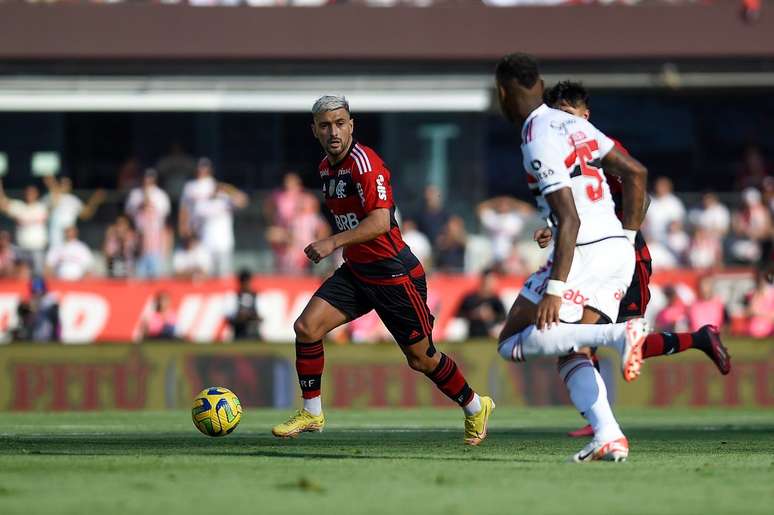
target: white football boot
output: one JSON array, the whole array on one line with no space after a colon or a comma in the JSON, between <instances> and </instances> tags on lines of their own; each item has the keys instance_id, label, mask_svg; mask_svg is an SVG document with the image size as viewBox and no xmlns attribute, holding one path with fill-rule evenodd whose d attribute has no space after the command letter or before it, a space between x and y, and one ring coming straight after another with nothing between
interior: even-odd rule
<instances>
[{"instance_id":1,"label":"white football boot","mask_svg":"<svg viewBox=\"0 0 774 515\"><path fill-rule=\"evenodd\" d=\"M606 442L600 442L594 439L581 450L570 458L572 462L581 463L595 461L605 461L622 462L627 460L629 449L627 438L624 436L617 439Z\"/></svg>"},{"instance_id":2,"label":"white football boot","mask_svg":"<svg viewBox=\"0 0 774 515\"><path fill-rule=\"evenodd\" d=\"M633 381L639 377L643 360L642 353L642 347L647 336L650 332L650 328L646 319L642 318L627 320L625 331L625 342L621 356L621 364L623 377L628 382Z\"/></svg>"}]
</instances>

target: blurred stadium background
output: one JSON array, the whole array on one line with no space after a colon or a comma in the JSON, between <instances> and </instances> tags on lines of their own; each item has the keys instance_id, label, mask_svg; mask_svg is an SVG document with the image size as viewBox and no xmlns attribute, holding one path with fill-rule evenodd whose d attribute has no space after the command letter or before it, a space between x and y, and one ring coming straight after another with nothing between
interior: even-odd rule
<instances>
[{"instance_id":1,"label":"blurred stadium background","mask_svg":"<svg viewBox=\"0 0 774 515\"><path fill-rule=\"evenodd\" d=\"M289 407L296 396L291 326L315 286L335 267L335 260L310 268L302 248L329 230L316 195L320 149L309 128L311 102L323 93L345 93L354 111L357 138L378 150L390 167L407 241L430 271L430 303L437 316L436 337L462 362L473 385L486 385L502 405L547 405L568 403L551 361L515 370L500 362L488 338L501 322L496 309L480 309L482 299L497 298L507 309L527 275L545 258L530 238L538 224L521 168L517 134L497 113L492 74L495 61L505 53L523 51L539 56L547 85L566 79L580 80L592 91L592 122L622 143L649 168L653 200L645 227L656 270L649 316L661 330L692 330L709 321L722 326L735 359L733 375L722 379L701 356L656 360L638 384L611 390L621 404L633 406L742 406L762 408L774 406L774 288L771 284L774 199L774 5L769 1L691 0L248 0L0 1L0 209L0 365L0 410L87 410L185 407L202 386L221 383L238 393L246 406ZM448 405L407 368L392 345L354 345L390 341L379 321L369 315L331 337L325 396L337 407Z\"/></svg>"}]
</instances>

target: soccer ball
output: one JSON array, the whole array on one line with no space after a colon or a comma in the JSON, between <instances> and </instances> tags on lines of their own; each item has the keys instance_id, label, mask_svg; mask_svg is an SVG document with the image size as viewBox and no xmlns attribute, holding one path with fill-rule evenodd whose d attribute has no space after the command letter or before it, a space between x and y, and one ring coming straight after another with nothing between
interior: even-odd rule
<instances>
[{"instance_id":1,"label":"soccer ball","mask_svg":"<svg viewBox=\"0 0 774 515\"><path fill-rule=\"evenodd\" d=\"M239 400L236 395L227 388L219 387L211 387L201 391L193 401L192 414L193 423L199 431L206 435L216 437L230 434L240 422L243 411Z\"/></svg>"}]
</instances>

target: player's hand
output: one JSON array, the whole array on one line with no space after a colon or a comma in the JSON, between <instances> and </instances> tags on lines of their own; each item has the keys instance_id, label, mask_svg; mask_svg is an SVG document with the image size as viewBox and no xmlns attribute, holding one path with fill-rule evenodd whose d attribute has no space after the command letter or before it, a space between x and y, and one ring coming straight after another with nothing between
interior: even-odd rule
<instances>
[{"instance_id":1,"label":"player's hand","mask_svg":"<svg viewBox=\"0 0 774 515\"><path fill-rule=\"evenodd\" d=\"M540 248L546 248L549 244L552 238L552 232L549 227L546 227L535 230L533 237L533 240L537 242Z\"/></svg>"},{"instance_id":2,"label":"player's hand","mask_svg":"<svg viewBox=\"0 0 774 515\"><path fill-rule=\"evenodd\" d=\"M559 324L559 313L563 299L557 296L548 294L544 294L544 295L537 307L536 327L540 330L546 329L555 323Z\"/></svg>"},{"instance_id":3,"label":"player's hand","mask_svg":"<svg viewBox=\"0 0 774 515\"><path fill-rule=\"evenodd\" d=\"M304 250L307 257L314 263L318 263L323 259L333 253L336 247L332 239L330 238L325 238L325 239L314 242L307 246Z\"/></svg>"}]
</instances>

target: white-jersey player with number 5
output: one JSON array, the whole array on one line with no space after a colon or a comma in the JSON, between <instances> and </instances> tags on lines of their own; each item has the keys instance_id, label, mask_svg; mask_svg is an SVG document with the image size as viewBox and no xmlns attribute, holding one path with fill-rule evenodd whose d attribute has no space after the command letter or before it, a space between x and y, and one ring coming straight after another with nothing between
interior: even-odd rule
<instances>
[{"instance_id":1,"label":"white-jersey player with number 5","mask_svg":"<svg viewBox=\"0 0 774 515\"><path fill-rule=\"evenodd\" d=\"M644 216L647 171L639 162L615 149L613 142L588 122L543 104L543 83L534 57L521 54L505 56L498 64L496 74L500 105L506 118L521 128L522 150L528 183L549 226L536 232L536 240L543 231L553 231L554 249L547 263L527 280L509 315L499 339L498 353L506 360L525 361L536 356L559 355L559 372L568 388L572 402L594 429L594 439L572 458L578 462L597 460L622 461L628 456L629 446L610 408L604 382L590 360L588 346L611 346L620 353L623 377L629 382L639 376L642 359L641 348L648 329L645 319L635 319L622 324L612 324L617 318L620 300L630 283L635 264L634 247L627 235L638 228ZM605 171L621 176L625 186L623 226L616 216L612 199L605 176Z\"/></svg>"}]
</instances>

